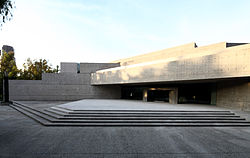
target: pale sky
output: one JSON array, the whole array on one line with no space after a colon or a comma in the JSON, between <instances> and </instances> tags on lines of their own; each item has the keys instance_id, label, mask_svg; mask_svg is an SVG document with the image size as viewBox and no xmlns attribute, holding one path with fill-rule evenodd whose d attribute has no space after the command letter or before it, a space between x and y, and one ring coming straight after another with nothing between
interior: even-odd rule
<instances>
[{"instance_id":1,"label":"pale sky","mask_svg":"<svg viewBox=\"0 0 250 158\"><path fill-rule=\"evenodd\" d=\"M198 46L227 41L228 42L250 42L250 0L31 0L15 0L16 8L13 13L14 16L12 20L4 24L0 32L0 46L6 44L14 47L16 60L19 69L27 58L38 59L40 58L47 59L54 67L62 62L108 62L118 59L163 49L192 42L196 42Z\"/></svg>"}]
</instances>

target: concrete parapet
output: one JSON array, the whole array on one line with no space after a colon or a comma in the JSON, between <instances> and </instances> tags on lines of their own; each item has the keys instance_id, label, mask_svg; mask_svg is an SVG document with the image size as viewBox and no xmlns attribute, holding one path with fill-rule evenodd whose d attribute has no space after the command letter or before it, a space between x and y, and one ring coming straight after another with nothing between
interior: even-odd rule
<instances>
[{"instance_id":1,"label":"concrete parapet","mask_svg":"<svg viewBox=\"0 0 250 158\"><path fill-rule=\"evenodd\" d=\"M117 60L112 62L120 62L121 66L125 66L137 64L141 63L148 62L165 59L175 57L182 56L199 53L210 51L214 52L225 49L226 48L231 46L235 46L244 44L246 43L233 43L222 42L218 43L205 46L198 47L195 43L191 43L189 44L183 45L176 47L165 49L162 50L149 53L128 58Z\"/></svg>"},{"instance_id":2,"label":"concrete parapet","mask_svg":"<svg viewBox=\"0 0 250 158\"><path fill-rule=\"evenodd\" d=\"M136 64L149 61L160 59L168 57L176 56L177 54L175 53L182 54L188 50L192 50L197 47L195 43L190 43L188 44L187 44L171 48L164 49L162 50L149 53L136 56L127 58L114 61L111 62L118 62L122 65L120 66L124 66Z\"/></svg>"},{"instance_id":3,"label":"concrete parapet","mask_svg":"<svg viewBox=\"0 0 250 158\"><path fill-rule=\"evenodd\" d=\"M236 46L220 49L216 51L209 50L203 51L193 54L189 54L181 56L148 62L120 67L97 71L96 73L92 73L91 78L91 83L94 85L117 84L159 82L182 81L194 80L215 79L225 78L244 77L250 76L250 64L249 60L250 56L250 44Z\"/></svg>"},{"instance_id":4,"label":"concrete parapet","mask_svg":"<svg viewBox=\"0 0 250 158\"><path fill-rule=\"evenodd\" d=\"M98 70L106 69L115 67L119 67L120 65L120 63L80 63L80 73L89 73L96 72Z\"/></svg>"}]
</instances>

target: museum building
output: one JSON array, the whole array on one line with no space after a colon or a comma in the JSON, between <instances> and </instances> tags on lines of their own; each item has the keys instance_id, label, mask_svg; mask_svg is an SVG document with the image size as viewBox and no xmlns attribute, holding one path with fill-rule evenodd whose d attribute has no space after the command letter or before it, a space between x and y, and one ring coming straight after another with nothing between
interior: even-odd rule
<instances>
[{"instance_id":1,"label":"museum building","mask_svg":"<svg viewBox=\"0 0 250 158\"><path fill-rule=\"evenodd\" d=\"M61 73L46 73L42 75L42 80L10 80L10 100L43 100L70 101L84 99L125 99L149 101L166 102L173 104L183 104L187 103L204 104L238 108L244 110L250 110L250 44L244 43L230 43L222 42L220 43L199 47L194 43L184 45L132 57L118 60L107 63L75 63L61 62Z\"/></svg>"}]
</instances>

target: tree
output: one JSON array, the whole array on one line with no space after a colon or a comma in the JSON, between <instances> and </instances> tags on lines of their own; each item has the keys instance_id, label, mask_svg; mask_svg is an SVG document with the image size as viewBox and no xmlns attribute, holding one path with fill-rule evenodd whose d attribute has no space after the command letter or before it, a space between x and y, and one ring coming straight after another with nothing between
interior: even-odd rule
<instances>
[{"instance_id":1,"label":"tree","mask_svg":"<svg viewBox=\"0 0 250 158\"><path fill-rule=\"evenodd\" d=\"M8 73L8 77L11 79L16 79L20 71L18 69L16 65L15 57L14 56L14 52L12 51L7 52L4 50L2 50L1 65L1 74L3 75L4 72L7 72Z\"/></svg>"},{"instance_id":2,"label":"tree","mask_svg":"<svg viewBox=\"0 0 250 158\"><path fill-rule=\"evenodd\" d=\"M0 98L2 101L3 93L3 82L4 72L7 72L9 78L12 79L16 79L20 71L17 68L14 55L14 51L13 47L9 46L3 46L3 48L9 48L7 49L2 49L2 55L0 61L0 92ZM5 51L7 50L8 52Z\"/></svg>"},{"instance_id":3,"label":"tree","mask_svg":"<svg viewBox=\"0 0 250 158\"><path fill-rule=\"evenodd\" d=\"M11 0L0 0L0 19L1 17L0 22L0 26L2 26L2 24L11 19L13 16L12 12L11 12L14 7L13 2L12 4Z\"/></svg>"},{"instance_id":4,"label":"tree","mask_svg":"<svg viewBox=\"0 0 250 158\"><path fill-rule=\"evenodd\" d=\"M43 59L35 60L31 60L29 57L23 65L24 68L23 71L20 71L20 77L19 75L18 79L33 80L41 80L42 78L42 73L58 73L59 69L58 70L59 66L58 65L56 69L53 69L51 65L49 65L47 60Z\"/></svg>"}]
</instances>

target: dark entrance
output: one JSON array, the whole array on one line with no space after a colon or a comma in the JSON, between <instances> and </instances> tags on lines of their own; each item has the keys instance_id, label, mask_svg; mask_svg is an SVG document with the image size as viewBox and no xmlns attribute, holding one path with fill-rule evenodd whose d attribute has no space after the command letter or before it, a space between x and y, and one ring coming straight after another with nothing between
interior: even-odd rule
<instances>
[{"instance_id":1,"label":"dark entrance","mask_svg":"<svg viewBox=\"0 0 250 158\"><path fill-rule=\"evenodd\" d=\"M122 93L122 99L141 100L154 102L152 101L159 101L168 102L172 104L209 104L215 105L216 103L216 83L178 83L173 84L168 84L143 85L123 86L121 91Z\"/></svg>"},{"instance_id":2,"label":"dark entrance","mask_svg":"<svg viewBox=\"0 0 250 158\"><path fill-rule=\"evenodd\" d=\"M160 101L169 102L169 90L148 90L147 99L147 101Z\"/></svg>"},{"instance_id":3,"label":"dark entrance","mask_svg":"<svg viewBox=\"0 0 250 158\"><path fill-rule=\"evenodd\" d=\"M179 88L178 95L178 103L181 104L187 103L204 104L211 104L211 95L213 90L214 84L189 84L185 85L181 85Z\"/></svg>"},{"instance_id":4,"label":"dark entrance","mask_svg":"<svg viewBox=\"0 0 250 158\"><path fill-rule=\"evenodd\" d=\"M139 87L122 87L122 91L121 89L122 95L122 99L126 99L137 100L142 100L143 96L143 88Z\"/></svg>"}]
</instances>

